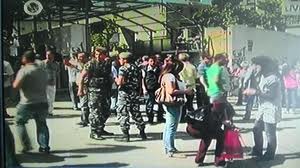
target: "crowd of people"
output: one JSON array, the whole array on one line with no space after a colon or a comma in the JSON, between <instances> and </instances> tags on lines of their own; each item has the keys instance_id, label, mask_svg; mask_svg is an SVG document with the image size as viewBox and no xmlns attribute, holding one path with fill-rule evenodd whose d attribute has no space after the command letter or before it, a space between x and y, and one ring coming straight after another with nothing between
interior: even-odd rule
<instances>
[{"instance_id":1,"label":"crowd of people","mask_svg":"<svg viewBox=\"0 0 300 168\"><path fill-rule=\"evenodd\" d=\"M255 145L250 153L265 161L274 159L277 144L276 139L276 124L281 121L282 98L286 96L286 113L295 112L296 104L297 89L300 85L297 71L286 64L280 67L271 57L261 56L252 58L251 63L243 62L238 69L232 70L228 68L228 58L226 54L218 54L213 57L207 54L203 54L200 63L197 67L191 63L189 54L180 52L177 56L168 54L164 57L158 54L143 57L139 59L129 52L108 52L104 47L96 47L91 54L80 51L73 53L71 57L64 57L63 63L68 71L69 81L69 90L74 110L81 110L81 127L90 127L90 139L103 140L107 136L114 136L114 134L105 130L106 121L112 115L116 113L123 136L114 138L118 141L130 142L130 117L134 120L139 130L139 137L143 140L147 140L147 135L145 131L146 123L152 124L156 122L165 124L163 135L164 148L167 156L172 157L178 154L178 150L175 146L175 137L178 125L186 122L186 114L206 105L211 105L212 119L206 136L202 136L195 162L199 165L203 164L205 156L212 139L217 139L215 154L215 166L223 166L227 163L221 155L224 147L224 125L232 122L232 115L225 111L229 103L227 99L233 89L233 78L237 77L239 82L238 99L237 105L241 105L246 100L246 111L244 119L249 120L251 116L251 111L254 105L258 103L258 111L255 116L255 121L253 131ZM37 141L40 147L39 152L50 153L49 134L46 118L53 115L53 106L56 91L57 75L60 70L58 64L55 60L55 52L50 49L45 52L46 60L37 60L35 52L27 51L22 56L22 66L16 76L15 80L12 79L13 71L9 67L5 74L6 79L5 87L11 87L20 90L20 99L15 117L17 132L23 147L22 152L27 152L32 148L25 125L30 118L35 119L37 127ZM157 103L156 98L161 95L156 91L162 87L167 94L174 99L174 103ZM145 97L147 121L142 117L140 107L140 97ZM263 129L266 133L268 144L265 154L263 153ZM191 125L189 132L196 132ZM197 108L193 104L195 97ZM5 68L10 66L5 62ZM10 117L6 112L6 117Z\"/></svg>"}]
</instances>

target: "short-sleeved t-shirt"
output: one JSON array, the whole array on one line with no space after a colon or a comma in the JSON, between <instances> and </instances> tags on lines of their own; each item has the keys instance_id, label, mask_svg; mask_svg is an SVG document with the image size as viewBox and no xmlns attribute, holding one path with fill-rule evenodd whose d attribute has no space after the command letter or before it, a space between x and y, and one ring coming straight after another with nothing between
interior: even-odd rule
<instances>
[{"instance_id":1,"label":"short-sleeved t-shirt","mask_svg":"<svg viewBox=\"0 0 300 168\"><path fill-rule=\"evenodd\" d=\"M42 65L45 69L47 73L48 79L48 85L56 85L57 75L57 74L59 70L59 65L55 62L48 62L50 63L43 62Z\"/></svg>"},{"instance_id":2,"label":"short-sleeved t-shirt","mask_svg":"<svg viewBox=\"0 0 300 168\"><path fill-rule=\"evenodd\" d=\"M210 66L206 72L207 76L208 86L208 96L218 96L221 92L221 88L219 86L215 81L215 79L219 77L222 72L222 68L218 65L216 64L214 64Z\"/></svg>"},{"instance_id":3,"label":"short-sleeved t-shirt","mask_svg":"<svg viewBox=\"0 0 300 168\"><path fill-rule=\"evenodd\" d=\"M199 77L203 76L207 75L205 74L207 70L209 67L206 65L208 64L202 63L198 65L197 69L198 75Z\"/></svg>"},{"instance_id":4,"label":"short-sleeved t-shirt","mask_svg":"<svg viewBox=\"0 0 300 168\"><path fill-rule=\"evenodd\" d=\"M183 70L179 73L180 77L185 83L188 88L192 89L196 89L196 80L198 77L196 68L193 64L185 62L184 65L184 66Z\"/></svg>"},{"instance_id":5,"label":"short-sleeved t-shirt","mask_svg":"<svg viewBox=\"0 0 300 168\"><path fill-rule=\"evenodd\" d=\"M11 81L10 77L15 74L14 73L14 72L9 62L5 61L4 62L4 78L5 76L4 80L5 78L4 83L4 87L10 87L11 85Z\"/></svg>"},{"instance_id":6,"label":"short-sleeved t-shirt","mask_svg":"<svg viewBox=\"0 0 300 168\"><path fill-rule=\"evenodd\" d=\"M178 88L176 89L181 90L186 90L186 86L185 83L178 80L176 78L173 74L169 73L165 74L164 74L161 81L165 83L168 82L173 82L173 83L177 82Z\"/></svg>"},{"instance_id":7,"label":"short-sleeved t-shirt","mask_svg":"<svg viewBox=\"0 0 300 168\"><path fill-rule=\"evenodd\" d=\"M184 82L177 80L175 76L173 74L169 73L165 74L164 74L161 80L161 82L166 83L166 82L170 82L174 83L177 82L178 90L186 90L186 84ZM185 95L183 95L179 97L181 97L185 100L183 101L186 101L186 97Z\"/></svg>"},{"instance_id":8,"label":"short-sleeved t-shirt","mask_svg":"<svg viewBox=\"0 0 300 168\"><path fill-rule=\"evenodd\" d=\"M41 68L36 64L30 64L32 65L27 65L21 68L17 74L16 79L21 81L20 96L20 104L31 104L47 102L46 88L47 86L47 73Z\"/></svg>"}]
</instances>

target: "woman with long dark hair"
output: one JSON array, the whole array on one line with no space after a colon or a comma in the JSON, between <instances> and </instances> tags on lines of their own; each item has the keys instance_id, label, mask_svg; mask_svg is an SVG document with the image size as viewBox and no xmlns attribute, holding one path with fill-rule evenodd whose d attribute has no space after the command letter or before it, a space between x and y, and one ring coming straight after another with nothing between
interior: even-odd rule
<instances>
[{"instance_id":1,"label":"woman with long dark hair","mask_svg":"<svg viewBox=\"0 0 300 168\"><path fill-rule=\"evenodd\" d=\"M164 66L164 67L159 78L159 80L161 84L161 86L164 86L167 93L168 94L172 96L177 96L184 97L185 94L192 94L192 91L185 88L184 84L180 79L178 74L183 68L183 64L179 61L172 58L172 60ZM168 105L163 103L163 107L166 112L166 117L165 115L166 120L165 127L163 134L163 139L165 150L167 154L169 157L173 157L175 152L179 151L175 148L174 139L175 141L175 136L180 118L183 104L177 103L179 104Z\"/></svg>"},{"instance_id":2,"label":"woman with long dark hair","mask_svg":"<svg viewBox=\"0 0 300 168\"><path fill-rule=\"evenodd\" d=\"M258 157L262 160L266 161L273 160L274 158L277 145L276 128L277 124L281 119L281 105L282 101L281 84L281 80L279 76L278 66L274 60L273 61L270 57L262 56L252 58L252 62L256 67L256 68L261 74L261 79L258 88L250 88L245 90L244 94L249 96L254 95L258 96L259 100L259 104L258 111L256 115L256 119L253 130L254 140L255 145L252 150L250 154ZM263 149L263 130L265 130L267 139L267 147L266 152L262 155Z\"/></svg>"}]
</instances>

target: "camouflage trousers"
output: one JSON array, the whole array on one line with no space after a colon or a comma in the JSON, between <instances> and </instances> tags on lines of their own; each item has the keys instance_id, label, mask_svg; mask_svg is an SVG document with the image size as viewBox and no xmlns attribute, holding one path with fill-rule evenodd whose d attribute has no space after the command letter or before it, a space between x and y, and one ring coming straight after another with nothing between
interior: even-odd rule
<instances>
[{"instance_id":1,"label":"camouflage trousers","mask_svg":"<svg viewBox=\"0 0 300 168\"><path fill-rule=\"evenodd\" d=\"M119 91L118 96L117 107L118 119L120 123L121 130L124 132L129 131L130 127L130 115L135 122L139 130L144 130L145 128L145 123L143 120L141 112L139 110L139 103L138 94L132 94L130 95L126 93L123 91Z\"/></svg>"},{"instance_id":2,"label":"camouflage trousers","mask_svg":"<svg viewBox=\"0 0 300 168\"><path fill-rule=\"evenodd\" d=\"M107 94L103 94L102 92L89 91L88 94L88 105L90 114L89 115L89 119L91 130L91 132L99 132L103 130L105 126L105 122L106 122L110 115L109 105L107 101Z\"/></svg>"}]
</instances>

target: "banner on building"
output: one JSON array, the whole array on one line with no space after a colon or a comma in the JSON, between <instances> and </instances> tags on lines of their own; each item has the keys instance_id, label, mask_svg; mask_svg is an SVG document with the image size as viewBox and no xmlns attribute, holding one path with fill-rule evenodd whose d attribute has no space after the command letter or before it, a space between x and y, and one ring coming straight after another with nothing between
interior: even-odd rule
<instances>
[{"instance_id":1,"label":"banner on building","mask_svg":"<svg viewBox=\"0 0 300 168\"><path fill-rule=\"evenodd\" d=\"M283 14L286 15L291 16L300 15L300 0L284 0Z\"/></svg>"}]
</instances>

